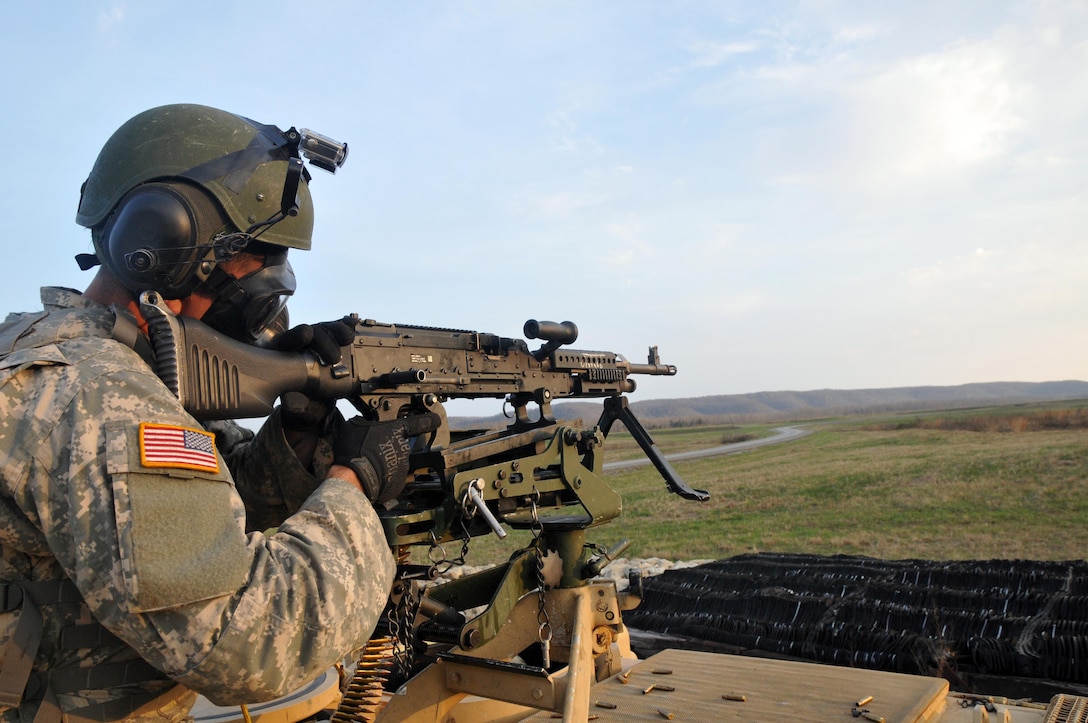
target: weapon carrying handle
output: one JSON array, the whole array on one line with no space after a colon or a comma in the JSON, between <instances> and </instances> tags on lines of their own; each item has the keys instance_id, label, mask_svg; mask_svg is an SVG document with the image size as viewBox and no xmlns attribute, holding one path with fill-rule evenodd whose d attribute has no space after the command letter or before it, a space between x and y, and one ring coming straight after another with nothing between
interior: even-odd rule
<instances>
[{"instance_id":1,"label":"weapon carrying handle","mask_svg":"<svg viewBox=\"0 0 1088 723\"><path fill-rule=\"evenodd\" d=\"M634 438L642 450L653 463L665 481L669 491L687 499L705 502L711 498L707 491L690 488L681 478L664 456L651 437L631 411L626 397L616 396L604 399L604 408L598 424L603 435L607 436L613 422L621 421Z\"/></svg>"},{"instance_id":2,"label":"weapon carrying handle","mask_svg":"<svg viewBox=\"0 0 1088 723\"><path fill-rule=\"evenodd\" d=\"M577 326L572 321L556 322L531 320L525 322L523 329L524 335L529 339L540 339L546 341L556 342L560 344L570 344L577 340L578 334Z\"/></svg>"},{"instance_id":3,"label":"weapon carrying handle","mask_svg":"<svg viewBox=\"0 0 1088 723\"><path fill-rule=\"evenodd\" d=\"M525 322L523 332L527 339L540 339L547 342L531 355L539 361L543 361L554 351L564 344L570 344L577 340L578 334L577 326L572 321L555 322L530 319Z\"/></svg>"}]
</instances>

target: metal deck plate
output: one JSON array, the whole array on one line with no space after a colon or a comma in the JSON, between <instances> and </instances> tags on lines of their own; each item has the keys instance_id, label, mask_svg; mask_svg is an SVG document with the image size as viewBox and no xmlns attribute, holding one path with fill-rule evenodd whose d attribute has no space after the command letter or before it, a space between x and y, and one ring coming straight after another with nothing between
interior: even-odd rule
<instances>
[{"instance_id":1,"label":"metal deck plate","mask_svg":"<svg viewBox=\"0 0 1088 723\"><path fill-rule=\"evenodd\" d=\"M872 695L872 700L863 707L890 723L918 723L933 718L943 707L949 684L943 679L788 661L668 649L629 668L624 684L621 676L598 683L591 693L589 714L601 722L620 721L849 721L866 720L850 715L855 703ZM541 712L528 719L534 721L551 720L554 714ZM743 697L743 701L727 699L723 696Z\"/></svg>"}]
</instances>

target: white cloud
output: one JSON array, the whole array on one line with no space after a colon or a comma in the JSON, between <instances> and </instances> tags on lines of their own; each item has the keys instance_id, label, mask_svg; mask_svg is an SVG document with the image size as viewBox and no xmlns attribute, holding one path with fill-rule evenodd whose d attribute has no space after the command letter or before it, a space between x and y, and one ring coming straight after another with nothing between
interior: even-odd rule
<instances>
[{"instance_id":1,"label":"white cloud","mask_svg":"<svg viewBox=\"0 0 1088 723\"><path fill-rule=\"evenodd\" d=\"M101 33L109 33L125 19L126 9L123 3L118 2L110 5L99 12L98 17L98 28Z\"/></svg>"},{"instance_id":2,"label":"white cloud","mask_svg":"<svg viewBox=\"0 0 1088 723\"><path fill-rule=\"evenodd\" d=\"M914 267L906 270L904 276L910 286L924 292L932 292L934 288L959 286L972 281L976 283L980 280L987 282L1000 280L994 278L994 274L1008 273L1009 268L998 263L1002 255L1000 251L986 251L977 247L973 252L965 254L937 260L927 265Z\"/></svg>"},{"instance_id":3,"label":"white cloud","mask_svg":"<svg viewBox=\"0 0 1088 723\"><path fill-rule=\"evenodd\" d=\"M530 200L530 206L535 215L551 218L567 217L580 210L595 205L599 202L583 195L570 192L556 192L556 193L540 195Z\"/></svg>"},{"instance_id":4,"label":"white cloud","mask_svg":"<svg viewBox=\"0 0 1088 723\"><path fill-rule=\"evenodd\" d=\"M863 25L852 25L841 28L835 32L835 39L837 43L852 43L873 38L880 34L878 26L871 24L865 24Z\"/></svg>"},{"instance_id":5,"label":"white cloud","mask_svg":"<svg viewBox=\"0 0 1088 723\"><path fill-rule=\"evenodd\" d=\"M600 262L604 268L616 268L628 271L650 272L651 262L655 249L645 238L645 228L643 222L636 220L619 222L612 222L605 225L607 242L601 250Z\"/></svg>"},{"instance_id":6,"label":"white cloud","mask_svg":"<svg viewBox=\"0 0 1088 723\"><path fill-rule=\"evenodd\" d=\"M767 294L760 292L749 292L742 294L728 295L719 300L706 300L702 303L695 301L690 305L696 308L703 307L703 311L722 319L733 320L752 316L768 307L770 300Z\"/></svg>"},{"instance_id":7,"label":"white cloud","mask_svg":"<svg viewBox=\"0 0 1088 723\"><path fill-rule=\"evenodd\" d=\"M985 42L964 45L902 61L846 91L855 142L854 157L864 162L862 169L865 176L875 179L887 174L911 178L957 171L992 160L1008 151L1012 134L1024 125L1016 105L1025 92L1007 74L1008 59L1002 49L994 43Z\"/></svg>"},{"instance_id":8,"label":"white cloud","mask_svg":"<svg viewBox=\"0 0 1088 723\"><path fill-rule=\"evenodd\" d=\"M1014 167L1020 170L1028 171L1054 169L1069 166L1077 161L1068 155L1060 155L1054 154L1044 151L1030 151L1020 154L1014 161Z\"/></svg>"},{"instance_id":9,"label":"white cloud","mask_svg":"<svg viewBox=\"0 0 1088 723\"><path fill-rule=\"evenodd\" d=\"M551 145L553 149L561 153L588 156L600 156L605 150L599 141L583 129L579 120L584 114L599 110L601 100L597 91L586 83L581 83L576 86L565 89L565 96L560 102L560 107L552 113L546 122L553 131Z\"/></svg>"},{"instance_id":10,"label":"white cloud","mask_svg":"<svg viewBox=\"0 0 1088 723\"><path fill-rule=\"evenodd\" d=\"M758 143L749 146L760 164L764 180L776 185L799 185L886 196L968 187L981 170L1047 168L1081 162L1068 141L1082 125L1088 102L1088 86L1080 82L1080 70L1088 66L1088 39L1082 26L1072 22L1060 27L1046 14L1014 19L973 34L950 33L938 43L910 42L911 25L902 18L873 23L848 24L821 37L802 38L783 32L748 67L725 68L692 89L692 97L703 106L728 108L731 118L759 120Z\"/></svg>"},{"instance_id":11,"label":"white cloud","mask_svg":"<svg viewBox=\"0 0 1088 723\"><path fill-rule=\"evenodd\" d=\"M744 41L719 42L699 41L691 44L689 49L694 57L690 64L691 68L711 68L719 66L738 55L746 54L758 51L760 47L756 42L744 40Z\"/></svg>"},{"instance_id":12,"label":"white cloud","mask_svg":"<svg viewBox=\"0 0 1088 723\"><path fill-rule=\"evenodd\" d=\"M1011 324L1050 321L1075 315L1086 301L1083 279L1088 270L1088 255L1075 249L1064 248L1061 240L1048 235L1038 238L1028 238L1005 248L978 248L903 271L908 302L913 308L939 310L941 314L975 319L988 325L1003 317Z\"/></svg>"}]
</instances>

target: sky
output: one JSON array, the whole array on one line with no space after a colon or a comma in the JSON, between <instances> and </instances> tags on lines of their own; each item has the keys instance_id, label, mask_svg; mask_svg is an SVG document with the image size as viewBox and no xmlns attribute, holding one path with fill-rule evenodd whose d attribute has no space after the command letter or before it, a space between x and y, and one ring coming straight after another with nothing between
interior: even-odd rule
<instances>
[{"instance_id":1,"label":"sky","mask_svg":"<svg viewBox=\"0 0 1088 723\"><path fill-rule=\"evenodd\" d=\"M282 2L70 0L46 3L5 3L2 91L7 118L6 173L0 174L0 231L8 250L0 301L4 311L37 310L40 285L87 286L93 272L80 272L72 257L90 249L90 233L73 222L80 188L105 140L129 117L163 103L202 103L282 127L307 127L349 144L347 164L335 175L312 171L316 218L313 251L291 254L300 287L290 306L293 322L318 322L352 312L382 321L478 330L520 338L525 319L573 320L581 331L574 348L611 350L641 362L652 344L679 374L641 380L632 400L787 390L875 388L1088 378L1088 3L921 0L908 3L599 0L595 2Z\"/></svg>"}]
</instances>

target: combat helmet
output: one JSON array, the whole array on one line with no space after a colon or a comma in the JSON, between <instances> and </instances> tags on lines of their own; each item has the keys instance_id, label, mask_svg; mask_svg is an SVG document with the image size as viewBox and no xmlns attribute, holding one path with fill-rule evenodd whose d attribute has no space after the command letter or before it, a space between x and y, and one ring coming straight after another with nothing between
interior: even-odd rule
<instances>
[{"instance_id":1,"label":"combat helmet","mask_svg":"<svg viewBox=\"0 0 1088 723\"><path fill-rule=\"evenodd\" d=\"M313 207L308 185L311 178L301 159L333 173L346 159L347 146L305 129L283 131L222 110L195 104L164 105L138 114L121 126L104 145L82 189L76 222L91 229L96 254L76 257L84 269L102 262L132 291L156 290L166 298L182 298L207 279L216 266L255 240L264 248L310 249L313 224Z\"/></svg>"}]
</instances>

